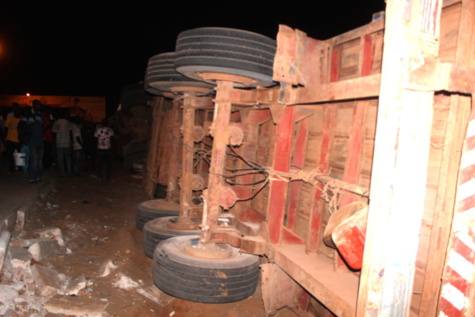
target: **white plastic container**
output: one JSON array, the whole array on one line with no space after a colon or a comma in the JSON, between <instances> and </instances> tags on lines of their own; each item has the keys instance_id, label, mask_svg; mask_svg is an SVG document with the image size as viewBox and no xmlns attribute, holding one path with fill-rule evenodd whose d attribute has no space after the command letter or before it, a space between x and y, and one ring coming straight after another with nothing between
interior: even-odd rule
<instances>
[{"instance_id":1,"label":"white plastic container","mask_svg":"<svg viewBox=\"0 0 475 317\"><path fill-rule=\"evenodd\" d=\"M19 153L15 151L14 154L13 152L14 158L15 166L20 167L22 167L26 165L26 157L27 157L26 153Z\"/></svg>"}]
</instances>

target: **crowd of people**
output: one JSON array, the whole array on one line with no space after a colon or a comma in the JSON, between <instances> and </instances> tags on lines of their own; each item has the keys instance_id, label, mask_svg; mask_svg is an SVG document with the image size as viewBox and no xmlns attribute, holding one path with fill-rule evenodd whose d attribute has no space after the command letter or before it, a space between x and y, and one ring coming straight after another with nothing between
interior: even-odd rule
<instances>
[{"instance_id":1,"label":"crowd of people","mask_svg":"<svg viewBox=\"0 0 475 317\"><path fill-rule=\"evenodd\" d=\"M92 121L80 116L69 115L67 108L54 108L44 105L38 100L34 100L31 106L20 107L19 103L14 103L7 113L0 116L0 154L2 154L2 163L7 169L8 173L23 173L27 175L29 183L40 183L44 172L56 166L61 177L80 176L87 171L93 171L92 177L99 178L103 177L102 169L105 164L105 178L108 182L111 178L112 148L111 139L114 133L105 120L100 124L95 125Z\"/></svg>"}]
</instances>

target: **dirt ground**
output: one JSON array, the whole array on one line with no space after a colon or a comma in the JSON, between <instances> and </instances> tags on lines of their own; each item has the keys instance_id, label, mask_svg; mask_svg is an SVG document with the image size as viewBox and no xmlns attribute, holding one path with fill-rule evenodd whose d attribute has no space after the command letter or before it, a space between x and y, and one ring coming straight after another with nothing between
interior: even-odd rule
<instances>
[{"instance_id":1,"label":"dirt ground","mask_svg":"<svg viewBox=\"0 0 475 317\"><path fill-rule=\"evenodd\" d=\"M153 284L151 275L152 259L145 256L142 250L142 234L135 226L135 217L137 205L148 198L142 189L140 176L124 171L117 164L113 170L112 182L107 182L91 178L88 172L81 177L60 178L54 170L46 173L44 182L48 182L49 186L48 194L41 196L30 213L24 229L21 233L16 233L12 240L29 238L34 230L46 227L59 228L62 232L65 243L58 254L38 262L32 261L32 265L36 264L44 266L64 275L69 279L84 277L87 283L73 299L86 306L91 305L102 305L106 307L104 312L98 316L128 317L133 316L205 316L210 317L265 316L263 305L259 288L252 297L235 303L219 304L209 304L195 303L171 297L157 289ZM18 296L8 316L42 316L51 317L68 315L53 313L44 306L52 298L38 295L34 285L24 285L13 276L2 272L2 284L8 283L18 285ZM292 317L301 315L284 307L275 317ZM56 299L67 295L55 295Z\"/></svg>"}]
</instances>

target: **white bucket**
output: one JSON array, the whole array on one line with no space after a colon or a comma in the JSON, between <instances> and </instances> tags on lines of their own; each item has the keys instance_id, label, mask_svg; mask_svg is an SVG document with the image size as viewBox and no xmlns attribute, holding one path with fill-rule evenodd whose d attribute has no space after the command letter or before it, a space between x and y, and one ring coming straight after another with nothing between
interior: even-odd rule
<instances>
[{"instance_id":1,"label":"white bucket","mask_svg":"<svg viewBox=\"0 0 475 317\"><path fill-rule=\"evenodd\" d=\"M20 153L16 152L12 154L14 155L15 166L20 167L22 167L26 165L26 157L27 157L26 153Z\"/></svg>"}]
</instances>

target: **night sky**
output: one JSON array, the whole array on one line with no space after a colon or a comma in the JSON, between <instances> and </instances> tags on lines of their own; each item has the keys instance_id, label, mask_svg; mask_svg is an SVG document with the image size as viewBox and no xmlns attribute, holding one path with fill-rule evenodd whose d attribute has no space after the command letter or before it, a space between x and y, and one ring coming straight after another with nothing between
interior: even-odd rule
<instances>
[{"instance_id":1,"label":"night sky","mask_svg":"<svg viewBox=\"0 0 475 317\"><path fill-rule=\"evenodd\" d=\"M373 13L386 9L384 0L366 0L361 1L328 1L324 2L316 1L311 6L302 1L289 2L284 5L263 1L247 2L243 1L225 2L196 1L191 5L181 1L136 1L125 4L117 2L109 4L88 3L84 1L39 1L31 3L21 1L3 1L0 5L0 94L67 95L92 96L106 96L109 116L117 108L121 87L142 81L148 60L153 55L174 51L176 38L181 31L199 27L230 27L259 33L275 39L280 23L302 31L312 38L324 40L369 23Z\"/></svg>"}]
</instances>

